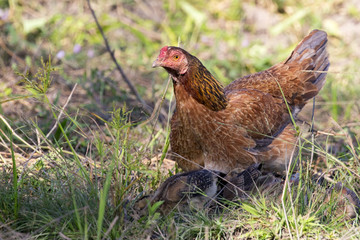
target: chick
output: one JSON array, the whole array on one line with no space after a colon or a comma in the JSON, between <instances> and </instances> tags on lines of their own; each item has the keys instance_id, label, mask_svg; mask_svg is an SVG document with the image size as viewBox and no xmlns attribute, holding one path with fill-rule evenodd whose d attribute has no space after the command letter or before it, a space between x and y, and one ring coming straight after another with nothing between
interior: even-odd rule
<instances>
[{"instance_id":1,"label":"chick","mask_svg":"<svg viewBox=\"0 0 360 240\"><path fill-rule=\"evenodd\" d=\"M205 169L201 170L197 170L174 175L167 179L156 191L153 196L147 197L140 200L137 204L137 209L145 209L147 204L153 204L159 201L164 201L160 207L160 211L165 214L176 208L182 210L188 207L199 209L203 209L204 205L215 197L218 191L217 183L220 172L211 171Z\"/></svg>"}]
</instances>

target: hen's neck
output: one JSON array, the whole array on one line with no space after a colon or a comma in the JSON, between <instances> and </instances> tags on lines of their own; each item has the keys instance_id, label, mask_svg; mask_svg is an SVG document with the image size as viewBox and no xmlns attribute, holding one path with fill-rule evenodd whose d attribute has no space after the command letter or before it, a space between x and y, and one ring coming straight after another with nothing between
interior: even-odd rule
<instances>
[{"instance_id":1,"label":"hen's neck","mask_svg":"<svg viewBox=\"0 0 360 240\"><path fill-rule=\"evenodd\" d=\"M204 105L208 108L214 111L219 111L225 109L227 105L227 101L224 94L222 85L215 79L212 75L202 64L198 59L195 59L193 63L190 66L187 72L183 75L176 77L176 81L174 81L174 84L181 84L185 89L187 93L191 96L198 102Z\"/></svg>"}]
</instances>

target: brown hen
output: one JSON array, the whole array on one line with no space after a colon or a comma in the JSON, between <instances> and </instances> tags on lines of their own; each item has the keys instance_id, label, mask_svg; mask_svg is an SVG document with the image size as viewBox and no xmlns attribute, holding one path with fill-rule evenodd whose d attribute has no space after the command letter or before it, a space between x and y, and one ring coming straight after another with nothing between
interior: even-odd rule
<instances>
[{"instance_id":1,"label":"brown hen","mask_svg":"<svg viewBox=\"0 0 360 240\"><path fill-rule=\"evenodd\" d=\"M294 118L308 100L316 96L324 84L327 71L329 66L328 53L326 52L327 34L319 30L314 30L304 38L286 60L264 71L241 78L236 80L224 88L195 56L178 47L163 47L152 67L164 67L172 78L176 100L176 110L171 121L171 132L170 141L172 150L179 165L184 171L196 170L203 168L227 173L236 168L245 168L256 162L262 162L265 169L276 171L283 171L286 167L295 144L295 132L292 127L289 109Z\"/></svg>"}]
</instances>

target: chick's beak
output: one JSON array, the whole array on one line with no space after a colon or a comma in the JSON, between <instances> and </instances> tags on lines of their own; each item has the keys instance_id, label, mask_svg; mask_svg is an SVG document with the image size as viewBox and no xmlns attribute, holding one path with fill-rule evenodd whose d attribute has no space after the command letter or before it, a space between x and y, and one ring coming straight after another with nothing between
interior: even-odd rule
<instances>
[{"instance_id":1,"label":"chick's beak","mask_svg":"<svg viewBox=\"0 0 360 240\"><path fill-rule=\"evenodd\" d=\"M153 61L152 68L153 68L161 66L162 61L161 60L160 61L158 57L154 62Z\"/></svg>"}]
</instances>

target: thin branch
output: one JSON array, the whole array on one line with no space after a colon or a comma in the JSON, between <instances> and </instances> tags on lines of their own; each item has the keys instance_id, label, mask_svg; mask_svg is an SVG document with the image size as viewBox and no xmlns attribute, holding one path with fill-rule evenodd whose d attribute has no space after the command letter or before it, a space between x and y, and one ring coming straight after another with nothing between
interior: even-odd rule
<instances>
[{"instance_id":1,"label":"thin branch","mask_svg":"<svg viewBox=\"0 0 360 240\"><path fill-rule=\"evenodd\" d=\"M112 230L116 223L119 218L117 215L110 224L109 228L108 229L105 233L102 239L106 239L110 232Z\"/></svg>"},{"instance_id":2,"label":"thin branch","mask_svg":"<svg viewBox=\"0 0 360 240\"><path fill-rule=\"evenodd\" d=\"M95 13L92 7L91 8L90 0L87 0L88 5L92 15L96 23L97 27L101 34L105 44L106 48L122 77L130 89L132 93L136 96L137 100L141 103L144 109L148 114L152 114L152 108L148 105L146 103L141 97L132 83L127 77L122 68L115 58L114 51L112 50L111 49L107 39L102 28L99 23Z\"/></svg>"},{"instance_id":3,"label":"thin branch","mask_svg":"<svg viewBox=\"0 0 360 240\"><path fill-rule=\"evenodd\" d=\"M62 116L64 112L64 111L68 104L77 86L77 83L76 83L73 88L62 109L61 110L55 123L51 130L49 131L45 138L48 138L51 134L56 128L57 127Z\"/></svg>"},{"instance_id":4,"label":"thin branch","mask_svg":"<svg viewBox=\"0 0 360 240\"><path fill-rule=\"evenodd\" d=\"M165 89L162 96L156 103L153 111L149 118L140 124L139 123L139 127L141 127L147 124L153 120L153 119L158 118L161 113L160 113L162 105L165 99L165 96L169 87L171 81L171 77L169 76Z\"/></svg>"}]
</instances>

